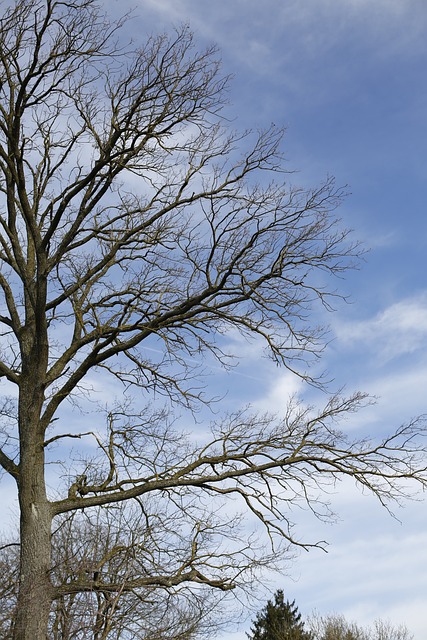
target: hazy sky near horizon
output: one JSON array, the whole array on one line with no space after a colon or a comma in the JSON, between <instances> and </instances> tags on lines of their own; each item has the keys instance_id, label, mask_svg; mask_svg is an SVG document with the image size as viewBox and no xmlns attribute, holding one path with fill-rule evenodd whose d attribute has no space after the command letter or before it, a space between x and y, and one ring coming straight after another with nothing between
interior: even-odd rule
<instances>
[{"instance_id":1,"label":"hazy sky near horizon","mask_svg":"<svg viewBox=\"0 0 427 640\"><path fill-rule=\"evenodd\" d=\"M351 304L341 304L329 317L331 340L322 361L339 387L365 390L377 397L377 403L352 419L350 428L374 434L393 428L416 415L427 412L427 293L426 262L427 224L425 191L427 174L427 4L422 0L273 0L132 0L127 6L136 8L130 26L135 40L150 32L169 31L173 26L188 23L201 47L213 42L220 47L225 74L233 74L228 112L233 127L241 129L267 126L272 122L287 129L283 150L290 169L296 170L295 182L305 185L317 185L330 173L351 192L339 213L345 223L370 250L361 269L347 276L340 286L350 297ZM427 503L410 503L392 519L374 500L346 486L332 499L341 519L331 528L309 521L303 534L325 537L330 543L328 554L316 550L298 557L284 577L272 576L270 589L283 588L287 597L295 600L303 614L337 612L366 625L381 617L406 624L417 640L426 640L425 595L427 591ZM256 406L280 409L290 392L303 392L298 382L264 362L255 350L246 349L241 364L229 379L228 401L239 403L251 400ZM245 628L224 634L222 639L239 640L245 638Z\"/></svg>"}]
</instances>

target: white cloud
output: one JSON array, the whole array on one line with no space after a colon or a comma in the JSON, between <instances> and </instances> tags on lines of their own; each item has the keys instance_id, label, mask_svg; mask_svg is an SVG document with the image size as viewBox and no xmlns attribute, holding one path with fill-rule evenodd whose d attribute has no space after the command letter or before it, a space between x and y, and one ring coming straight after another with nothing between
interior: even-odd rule
<instances>
[{"instance_id":1,"label":"white cloud","mask_svg":"<svg viewBox=\"0 0 427 640\"><path fill-rule=\"evenodd\" d=\"M297 594L297 601L309 601L312 607L323 613L342 613L350 620L354 620L363 625L372 624L374 620L379 618L391 620L395 624L406 623L413 632L421 630L420 609L413 606L413 592L424 593L427 586L424 568L427 562L427 534L421 531L407 534L408 527L384 522L384 530L377 534L373 533L369 522L359 518L359 523L353 523L356 535L352 536L350 528L345 529L349 539L334 539L327 556L313 553L299 559L300 579L294 586L293 593ZM408 608L413 607L413 616L408 615ZM339 525L334 533L339 532ZM420 510L426 506L419 505ZM363 536L364 527L367 533Z\"/></svg>"},{"instance_id":2,"label":"white cloud","mask_svg":"<svg viewBox=\"0 0 427 640\"><path fill-rule=\"evenodd\" d=\"M339 613L361 625L370 625L377 619L390 620L394 625L405 624L421 640L425 623L421 599L427 587L427 534L422 526L426 504L412 503L402 514L403 525L389 517L373 497L363 496L347 480L333 500L343 519L333 527L324 525L307 514L302 514L298 529L306 539L327 539L330 543L327 554L315 549L307 553L302 553L283 575L270 574L269 580L271 592L278 588L284 589L286 597L295 600L305 620L315 609L322 615ZM221 636L221 640L243 640L244 628L235 633L228 633ZM266 604L264 600L259 602L259 609ZM245 629L250 629L247 622Z\"/></svg>"},{"instance_id":3,"label":"white cloud","mask_svg":"<svg viewBox=\"0 0 427 640\"><path fill-rule=\"evenodd\" d=\"M419 367L412 367L405 371L396 371L387 376L383 376L372 382L370 388L371 392L378 397L378 412L382 417L383 420L387 419L389 425L391 419L395 425L398 420L407 420L417 415L427 412L427 401L425 389L425 383L427 379L427 366L421 366Z\"/></svg>"},{"instance_id":4,"label":"white cloud","mask_svg":"<svg viewBox=\"0 0 427 640\"><path fill-rule=\"evenodd\" d=\"M275 369L275 376L271 383L271 386L265 395L255 400L252 404L255 409L275 414L283 414L291 398L297 396L302 390L304 384L301 378L290 372L286 371L285 372Z\"/></svg>"},{"instance_id":5,"label":"white cloud","mask_svg":"<svg viewBox=\"0 0 427 640\"><path fill-rule=\"evenodd\" d=\"M371 40L379 54L384 54L384 48L394 51L404 49L413 53L417 43L422 46L424 41L423 30L427 21L427 14L422 0L378 0L374 3L370 0L291 0L285 3L270 0L260 3L254 0L219 0L212 4L196 2L192 0L140 0L141 9L148 9L161 16L169 25L189 21L191 26L202 36L218 42L223 49L232 53L241 62L261 71L275 68L278 56L272 56L272 49L281 45L281 57L287 49L290 57L303 53L309 56L317 56L320 50L324 51L332 48L336 42L350 37Z\"/></svg>"},{"instance_id":6,"label":"white cloud","mask_svg":"<svg viewBox=\"0 0 427 640\"><path fill-rule=\"evenodd\" d=\"M353 349L359 349L361 345L368 345L375 357L379 357L384 362L405 354L410 354L427 347L427 292L417 296L405 299L393 304L370 319L354 322L343 322L336 324L334 328L337 338L344 346Z\"/></svg>"}]
</instances>

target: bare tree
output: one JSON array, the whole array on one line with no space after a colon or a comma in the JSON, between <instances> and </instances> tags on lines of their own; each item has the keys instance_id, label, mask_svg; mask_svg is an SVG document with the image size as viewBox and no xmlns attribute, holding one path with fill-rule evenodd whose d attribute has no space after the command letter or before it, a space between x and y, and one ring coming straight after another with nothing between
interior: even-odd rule
<instances>
[{"instance_id":1,"label":"bare tree","mask_svg":"<svg viewBox=\"0 0 427 640\"><path fill-rule=\"evenodd\" d=\"M130 578L147 572L150 559L145 548L148 535L145 519L139 510L132 511L122 503L112 509L74 513L60 519L52 536L52 582L58 585L71 584L89 580L93 581L93 590L81 593L77 591L57 597L50 613L48 637L52 640L113 640L126 639L163 640L190 640L203 638L219 626L217 616L213 619L222 596L202 584L199 589L190 593L184 584L175 588L159 590L150 586L143 591L125 589ZM18 544L9 543L0 547L0 566L2 573L0 636L3 640L12 638L13 624L16 618L18 589L17 578L19 562ZM102 589L105 582L123 585L124 589Z\"/></svg>"},{"instance_id":2,"label":"bare tree","mask_svg":"<svg viewBox=\"0 0 427 640\"><path fill-rule=\"evenodd\" d=\"M373 640L413 640L413 635L409 631L406 626L402 624L398 625L394 625L389 621L380 619L375 621L373 626L372 635Z\"/></svg>"},{"instance_id":3,"label":"bare tree","mask_svg":"<svg viewBox=\"0 0 427 640\"><path fill-rule=\"evenodd\" d=\"M282 133L274 127L255 136L231 133L222 127L221 113L226 87L214 48L198 53L187 27L170 36L151 37L136 51L119 41L120 22L111 26L92 0L20 0L5 7L0 23L0 273L2 337L0 371L17 403L17 420L5 409L0 465L17 481L20 513L20 573L14 640L45 640L51 613L59 602L96 591L101 595L176 588L184 584L228 590L243 580L244 571L269 560L246 539L231 541L233 519L212 504L212 498L236 499L285 543L304 545L292 533L287 506L300 499L316 511L317 485L348 475L375 493L382 503L405 496L407 478L425 482L425 462L418 438L424 427L415 421L378 443L348 441L332 424L364 402L362 397L332 398L318 415L298 406L278 421L241 412L220 421L211 440L186 446L156 405L152 415L123 406L106 414L105 429L91 417L79 432L70 428L64 406L89 389L89 375L111 375L122 385L123 396L161 394L172 405L190 406L205 400L192 363L208 352L227 365L221 337L230 329L261 339L273 360L310 380L303 363L320 349L322 334L312 323L312 310L336 295L328 277L346 270L356 252L332 215L342 196L330 179L313 191L290 188L278 152ZM58 582L52 569L51 539L52 521L64 514L98 508L134 500L146 519L149 536L143 546L147 564L118 583L101 572ZM65 493L47 492L46 463L55 445L86 438L99 448L99 456L75 468ZM170 513L186 516L180 530L167 522Z\"/></svg>"},{"instance_id":4,"label":"bare tree","mask_svg":"<svg viewBox=\"0 0 427 640\"><path fill-rule=\"evenodd\" d=\"M15 542L4 543L0 547L0 571L1 575L0 590L0 637L4 640L11 640L13 631L13 625L16 613L16 605L19 562L19 544Z\"/></svg>"},{"instance_id":5,"label":"bare tree","mask_svg":"<svg viewBox=\"0 0 427 640\"><path fill-rule=\"evenodd\" d=\"M90 638L94 640L116 640L129 638L149 640L190 640L203 637L215 628L212 614L221 599L215 591L202 584L198 589L189 591L185 583L160 590L154 585L147 585L143 590L133 585L141 576L154 575L158 570L158 560L154 560L155 550L160 554L161 546L171 545L166 552L171 556L173 551L180 553L177 544L172 548L172 538L159 522L164 515L159 504L156 508L157 529L164 529L165 539L156 536L152 530L154 523L149 522L140 508L129 509L123 502L108 510L89 510L63 518L53 536L52 582L60 588L72 584L92 584L91 590L65 589L51 612L49 637L53 640L84 640ZM180 529L180 519L168 513L169 526Z\"/></svg>"},{"instance_id":6,"label":"bare tree","mask_svg":"<svg viewBox=\"0 0 427 640\"><path fill-rule=\"evenodd\" d=\"M404 625L394 625L390 622L379 619L371 626L364 627L354 622L350 622L342 615L334 614L323 616L316 614L309 619L309 625L313 633L316 640L412 640L413 636Z\"/></svg>"},{"instance_id":7,"label":"bare tree","mask_svg":"<svg viewBox=\"0 0 427 640\"><path fill-rule=\"evenodd\" d=\"M309 626L316 640L370 640L370 635L369 630L354 622L349 622L343 615L337 614L332 614L324 616L314 614L309 620Z\"/></svg>"}]
</instances>

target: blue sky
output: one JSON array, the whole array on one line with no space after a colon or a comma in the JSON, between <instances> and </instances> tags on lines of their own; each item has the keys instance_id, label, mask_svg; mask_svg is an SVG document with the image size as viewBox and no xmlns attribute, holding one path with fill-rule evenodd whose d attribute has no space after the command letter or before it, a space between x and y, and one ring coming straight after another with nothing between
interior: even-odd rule
<instances>
[{"instance_id":1,"label":"blue sky","mask_svg":"<svg viewBox=\"0 0 427 640\"><path fill-rule=\"evenodd\" d=\"M234 74L227 113L238 129L274 124L288 127L283 149L290 169L298 170L294 180L305 185L318 184L328 173L335 176L339 185L347 185L351 194L339 211L345 223L370 250L361 269L347 276L341 287L351 298L351 304L339 305L336 312L328 317L332 338L322 363L335 379L335 386L368 391L378 397L378 403L351 420L350 428L372 433L385 431L418 414L427 412L427 290L425 270L427 223L425 197L427 166L427 5L421 0L302 0L132 0L136 10L131 26L135 40L143 33L159 32L188 21L201 46L215 41L221 49L225 73ZM336 612L365 625L380 617L408 625L416 640L426 638L425 597L427 590L427 556L426 503L410 503L392 520L373 499L344 486L332 500L341 518L336 525L327 527L301 517L304 533L327 538L330 543L328 555L316 550L299 557L289 568L286 576L271 576L270 589L282 587L304 614ZM241 366L225 379L218 373L215 383L229 388L227 400L230 404L252 400L256 406L280 409L291 392L303 393L299 383L262 360L255 346L236 345L242 358ZM221 639L242 640L245 636L243 627ZM116 10L117 4L112 0L108 5Z\"/></svg>"},{"instance_id":2,"label":"blue sky","mask_svg":"<svg viewBox=\"0 0 427 640\"><path fill-rule=\"evenodd\" d=\"M136 42L150 33L167 31L184 22L189 24L202 48L213 41L220 47L225 73L234 75L226 114L235 129L264 127L272 123L288 128L283 147L289 169L295 170L294 183L310 186L318 184L328 175L334 175L338 185L347 185L351 193L339 211L343 221L370 250L359 270L349 273L339 286L351 300L324 319L331 327L330 341L318 370L327 369L334 380L333 387L366 391L377 397L377 403L349 420L348 428L361 433L382 433L427 410L427 288L425 263L427 232L425 188L427 181L427 4L421 0L160 0L104 0L105 9L113 15L134 7L134 14L126 27ZM426 640L425 597L427 590L427 503L411 502L392 519L372 497L362 495L347 483L331 499L340 519L330 527L302 514L297 525L308 540L327 539L330 544L327 555L318 550L298 556L283 576L268 575L268 587L260 594L260 604L277 588L283 588L288 599L294 599L305 617L315 609L321 614L336 612L362 624L370 624L378 617L407 625L416 640ZM256 408L280 411L292 393L305 394L300 381L263 359L257 344L248 345L236 339L232 345L242 361L230 374L215 370L209 381L220 393L227 392L224 403L229 409L251 401ZM248 625L242 626L215 640L244 640ZM9 483L2 487L3 497L9 495Z\"/></svg>"}]
</instances>

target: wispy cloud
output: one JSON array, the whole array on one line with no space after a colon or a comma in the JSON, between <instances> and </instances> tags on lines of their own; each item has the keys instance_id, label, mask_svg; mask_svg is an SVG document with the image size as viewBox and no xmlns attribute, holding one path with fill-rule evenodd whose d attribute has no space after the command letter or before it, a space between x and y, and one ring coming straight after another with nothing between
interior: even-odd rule
<instances>
[{"instance_id":1,"label":"wispy cloud","mask_svg":"<svg viewBox=\"0 0 427 640\"><path fill-rule=\"evenodd\" d=\"M360 349L361 345L368 346L375 358L379 357L384 362L405 354L412 354L419 350L427 348L427 291L419 295L396 302L383 311L368 319L354 322L342 322L335 325L334 329L338 339L344 347L356 350Z\"/></svg>"},{"instance_id":2,"label":"wispy cloud","mask_svg":"<svg viewBox=\"0 0 427 640\"><path fill-rule=\"evenodd\" d=\"M279 415L285 412L290 400L301 392L304 384L296 375L289 372L282 372L278 373L276 368L274 379L269 389L265 395L256 399L252 404L255 409Z\"/></svg>"},{"instance_id":3,"label":"wispy cloud","mask_svg":"<svg viewBox=\"0 0 427 640\"><path fill-rule=\"evenodd\" d=\"M424 46L424 28L427 23L427 14L423 0L378 0L374 3L370 0L311 0L293 0L281 4L274 0L266 0L262 4L254 0L219 0L214 3L202 3L191 0L140 0L140 8L148 9L161 16L163 20L176 24L187 21L202 36L217 41L225 51L233 52L234 58L251 66L255 69L275 69L278 56L271 56L273 49L280 47L282 57L287 50L290 58L301 56L315 56L333 49L335 45L350 36L353 40L370 41L380 56L384 51L384 45L391 51L414 53L414 47Z\"/></svg>"}]
</instances>

